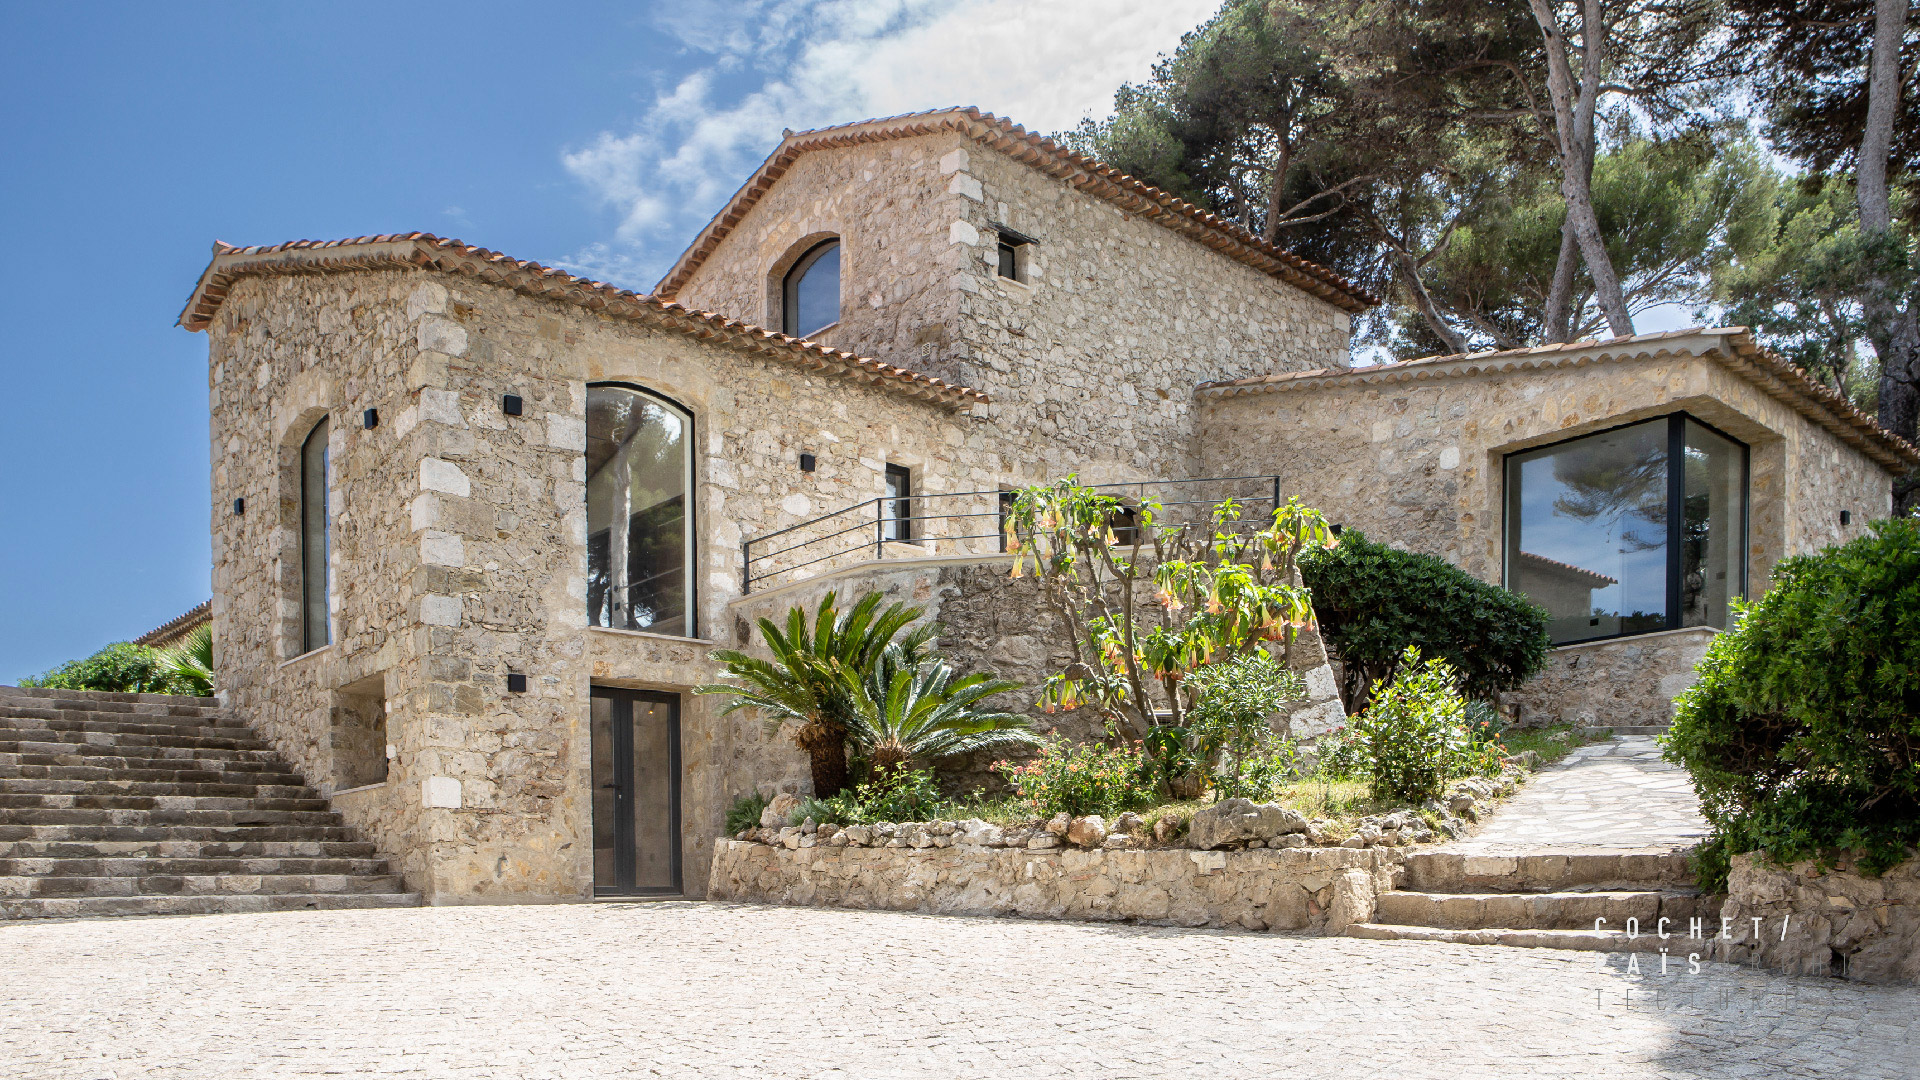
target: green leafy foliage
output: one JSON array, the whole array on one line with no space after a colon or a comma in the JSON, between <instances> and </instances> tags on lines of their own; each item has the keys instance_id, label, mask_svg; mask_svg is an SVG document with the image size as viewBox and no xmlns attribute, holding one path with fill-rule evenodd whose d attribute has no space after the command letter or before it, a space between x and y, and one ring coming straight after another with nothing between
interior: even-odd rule
<instances>
[{"instance_id":1,"label":"green leafy foliage","mask_svg":"<svg viewBox=\"0 0 1920 1080\"><path fill-rule=\"evenodd\" d=\"M826 798L805 798L789 817L789 823L797 826L810 816L818 823L832 822L843 825L936 820L955 811L955 805L943 795L931 770L900 769L874 778Z\"/></svg>"},{"instance_id":2,"label":"green leafy foliage","mask_svg":"<svg viewBox=\"0 0 1920 1080\"><path fill-rule=\"evenodd\" d=\"M1401 659L1398 676L1391 685L1376 685L1371 706L1348 725L1320 739L1318 771L1328 779L1366 779L1376 802L1417 805L1440 794L1448 780L1469 775L1497 775L1507 754L1494 724L1459 694L1457 672L1441 657L1423 661L1418 650L1410 647Z\"/></svg>"},{"instance_id":3,"label":"green leafy foliage","mask_svg":"<svg viewBox=\"0 0 1920 1080\"><path fill-rule=\"evenodd\" d=\"M1027 716L983 707L983 700L1020 687L1017 683L978 673L956 678L946 661L928 659L917 662L898 644L889 646L864 679L855 679L851 690L853 705L847 727L848 738L866 757L875 776L884 776L913 762L1038 742Z\"/></svg>"},{"instance_id":4,"label":"green leafy foliage","mask_svg":"<svg viewBox=\"0 0 1920 1080\"><path fill-rule=\"evenodd\" d=\"M1347 530L1335 547L1309 549L1302 554L1301 566L1325 640L1335 649L1344 667L1344 693L1350 709L1365 705L1369 687L1392 681L1404 652L1413 647L1423 655L1447 660L1467 696L1484 699L1518 686L1545 665L1548 646L1546 611L1523 596L1482 581L1437 557L1400 551L1371 541L1356 530Z\"/></svg>"},{"instance_id":5,"label":"green leafy foliage","mask_svg":"<svg viewBox=\"0 0 1920 1080\"><path fill-rule=\"evenodd\" d=\"M1189 739L1199 748L1199 758L1214 760L1213 786L1222 798L1241 797L1263 800L1296 760L1291 743L1273 729L1270 718L1304 695L1304 682L1298 674L1280 665L1265 651L1256 652L1199 670L1186 681L1197 702L1188 714Z\"/></svg>"},{"instance_id":6,"label":"green leafy foliage","mask_svg":"<svg viewBox=\"0 0 1920 1080\"><path fill-rule=\"evenodd\" d=\"M1757 850L1786 863L1842 850L1858 854L1861 867L1873 871L1898 863L1920 839L1920 522L1910 518L1874 522L1868 535L1817 554L1787 558L1774 566L1770 591L1742 609L1737 627L1716 637L1698 668L1699 681L1678 700L1674 723L1665 738L1666 757L1688 769L1714 834L1702 853L1705 888L1722 886L1729 856Z\"/></svg>"},{"instance_id":7,"label":"green leafy foliage","mask_svg":"<svg viewBox=\"0 0 1920 1080\"><path fill-rule=\"evenodd\" d=\"M180 645L159 651L157 655L169 677L174 693L205 697L212 696L215 691L214 654L212 627L210 623L198 627L187 635Z\"/></svg>"},{"instance_id":8,"label":"green leafy foliage","mask_svg":"<svg viewBox=\"0 0 1920 1080\"><path fill-rule=\"evenodd\" d=\"M1149 764L1140 750L1130 745L1114 747L1098 743L1075 746L1062 739L1047 739L1033 759L1019 763L1003 761L993 765L1032 812L1045 818L1062 812L1074 815L1097 814L1109 815L1150 803L1156 793Z\"/></svg>"},{"instance_id":9,"label":"green leafy foliage","mask_svg":"<svg viewBox=\"0 0 1920 1080\"><path fill-rule=\"evenodd\" d=\"M89 657L64 663L38 676L21 680L21 686L128 693L159 693L192 692L176 690L174 676L164 652L129 642L117 642L109 645Z\"/></svg>"},{"instance_id":10,"label":"green leafy foliage","mask_svg":"<svg viewBox=\"0 0 1920 1080\"><path fill-rule=\"evenodd\" d=\"M763 812L770 801L770 797L755 791L737 798L727 811L725 822L727 836L735 835L747 829L758 827Z\"/></svg>"}]
</instances>

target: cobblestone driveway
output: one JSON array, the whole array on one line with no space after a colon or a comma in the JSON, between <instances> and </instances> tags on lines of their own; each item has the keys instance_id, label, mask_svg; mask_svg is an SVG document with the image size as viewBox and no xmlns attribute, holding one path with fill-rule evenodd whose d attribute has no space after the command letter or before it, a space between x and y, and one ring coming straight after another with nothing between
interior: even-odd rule
<instances>
[{"instance_id":1,"label":"cobblestone driveway","mask_svg":"<svg viewBox=\"0 0 1920 1080\"><path fill-rule=\"evenodd\" d=\"M1186 1076L1553 1077L1920 1076L1920 990L1875 988L1710 966L1696 977L1598 971L1593 953L686 903L229 915L0 926L0 1074L10 1078L181 1078L349 1076L557 1077L1157 1077Z\"/></svg>"}]
</instances>

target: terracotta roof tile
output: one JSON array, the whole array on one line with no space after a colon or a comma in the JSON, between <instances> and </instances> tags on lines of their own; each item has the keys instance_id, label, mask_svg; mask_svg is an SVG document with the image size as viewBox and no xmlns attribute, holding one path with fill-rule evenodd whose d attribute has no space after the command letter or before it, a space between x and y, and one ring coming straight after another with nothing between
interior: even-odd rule
<instances>
[{"instance_id":1,"label":"terracotta roof tile","mask_svg":"<svg viewBox=\"0 0 1920 1080\"><path fill-rule=\"evenodd\" d=\"M191 331L206 330L234 281L249 275L335 272L397 268L434 269L509 288L521 294L574 304L614 317L625 318L787 361L820 373L872 383L889 390L951 406L988 401L985 393L914 371L657 298L429 233L412 232L374 235L327 241L297 240L269 246L237 247L216 241L212 257L178 319L179 325Z\"/></svg>"},{"instance_id":2,"label":"terracotta roof tile","mask_svg":"<svg viewBox=\"0 0 1920 1080\"><path fill-rule=\"evenodd\" d=\"M953 131L1001 151L1072 186L1155 221L1202 244L1281 279L1354 314L1377 304L1380 299L1333 271L1292 254L1233 223L1092 158L1077 153L1011 121L972 107L956 107L875 119L790 134L693 242L655 289L656 296L675 297L722 240L800 155L810 151Z\"/></svg>"}]
</instances>

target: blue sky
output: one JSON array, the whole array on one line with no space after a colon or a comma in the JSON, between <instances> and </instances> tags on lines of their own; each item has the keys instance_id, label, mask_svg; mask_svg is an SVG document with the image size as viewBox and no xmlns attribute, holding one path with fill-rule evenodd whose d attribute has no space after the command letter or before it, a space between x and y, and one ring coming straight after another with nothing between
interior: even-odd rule
<instances>
[{"instance_id":1,"label":"blue sky","mask_svg":"<svg viewBox=\"0 0 1920 1080\"><path fill-rule=\"evenodd\" d=\"M656 4L334 3L308 5L0 5L0 147L0 297L10 330L0 351L6 405L0 447L0 684L154 627L209 595L205 340L172 325L215 240L251 244L422 229L645 289L777 141L781 131L952 104L975 104L1048 132L1105 111L1119 82L1145 77L1154 58L1210 13L1214 0L729 0Z\"/></svg>"}]
</instances>

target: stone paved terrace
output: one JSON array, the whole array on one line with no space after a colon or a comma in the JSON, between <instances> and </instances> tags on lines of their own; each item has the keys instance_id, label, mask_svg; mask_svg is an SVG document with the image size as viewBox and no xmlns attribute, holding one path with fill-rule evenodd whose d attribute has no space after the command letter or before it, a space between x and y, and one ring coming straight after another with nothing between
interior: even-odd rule
<instances>
[{"instance_id":1,"label":"stone paved terrace","mask_svg":"<svg viewBox=\"0 0 1920 1080\"><path fill-rule=\"evenodd\" d=\"M1649 736L1624 736L1575 750L1555 766L1541 771L1489 817L1484 826L1469 839L1446 845L1446 850L1497 853L1588 848L1627 849L1669 848L1696 845L1708 832L1686 771L1661 759L1659 745Z\"/></svg>"},{"instance_id":2,"label":"stone paved terrace","mask_svg":"<svg viewBox=\"0 0 1920 1080\"><path fill-rule=\"evenodd\" d=\"M1628 975L1586 953L1065 923L675 902L248 914L0 925L0 1075L17 1080L358 1076L549 1078L654 1076L858 1078L1275 1076L1431 1078L1915 1077L1920 1065L1920 988L1879 988L1709 965L1698 975Z\"/></svg>"}]
</instances>

